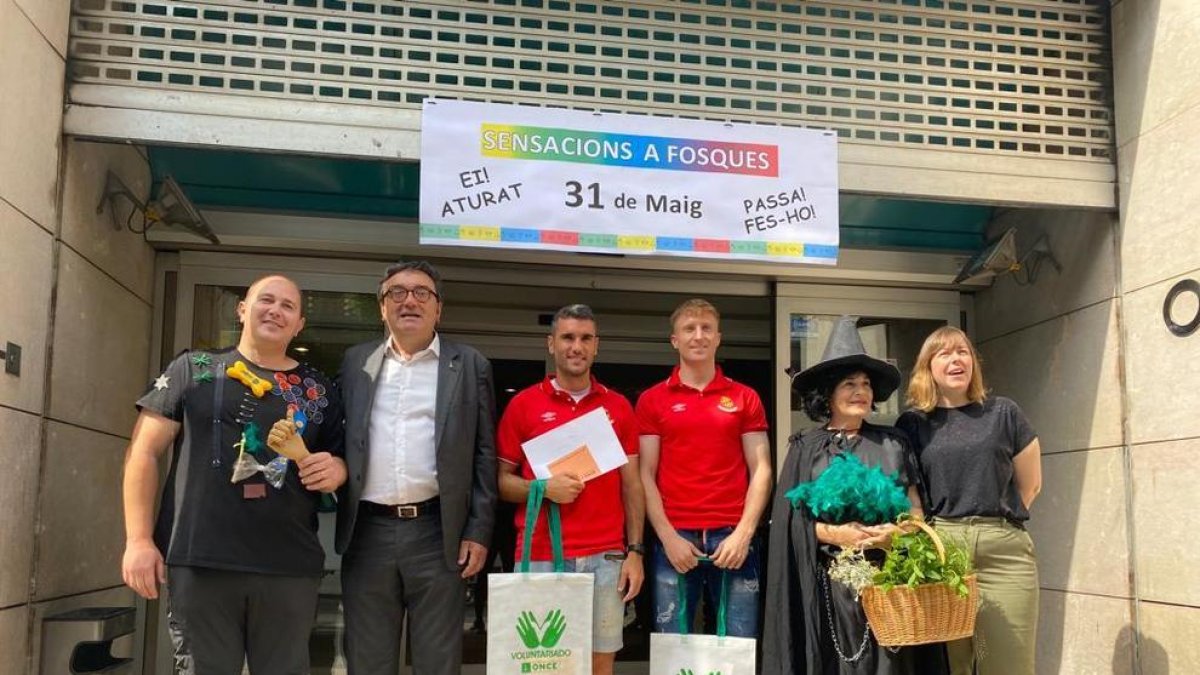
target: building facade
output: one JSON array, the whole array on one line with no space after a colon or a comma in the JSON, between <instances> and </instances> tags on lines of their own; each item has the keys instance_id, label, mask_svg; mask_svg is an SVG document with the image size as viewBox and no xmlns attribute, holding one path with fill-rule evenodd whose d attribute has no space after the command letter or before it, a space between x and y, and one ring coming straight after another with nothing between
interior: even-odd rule
<instances>
[{"instance_id":1,"label":"building facade","mask_svg":"<svg viewBox=\"0 0 1200 675\"><path fill-rule=\"evenodd\" d=\"M1168 673L1200 669L1200 582L1187 566L1200 552L1187 526L1199 440L1200 334L1178 337L1164 325L1164 302L1175 283L1200 275L1193 139L1200 130L1200 6L1188 0L847 0L634 2L318 0L0 0L0 344L21 347L20 375L0 374L0 630L0 673L41 672L44 618L76 607L138 606L138 630L119 644L143 673L163 672L157 604L138 603L121 584L121 460L135 414L132 403L163 360L186 344L229 342L232 299L262 270L288 271L307 289L313 359L377 332L370 293L384 259L432 257L449 279L445 331L477 344L519 383L539 372L541 315L570 300L590 301L603 316L611 376L634 388L672 360L661 317L683 296L711 295L726 314L726 368L752 382L771 404L777 447L795 423L783 366L819 355L819 326L839 312L863 313L867 343L904 365L931 326L962 323L980 344L991 388L1020 402L1042 437L1045 486L1030 523L1038 550L1043 595L1037 666L1044 673ZM421 99L430 96L838 130L843 252L835 268L422 247L415 237ZM222 243L216 247L186 232L142 227L127 198L105 198L117 183L146 201L169 174L199 206ZM1056 260L984 284L954 285L954 274L973 250L1013 227L1019 253L1048 249ZM1183 292L1166 313L1183 324L1200 309L1196 295Z\"/></svg>"}]
</instances>

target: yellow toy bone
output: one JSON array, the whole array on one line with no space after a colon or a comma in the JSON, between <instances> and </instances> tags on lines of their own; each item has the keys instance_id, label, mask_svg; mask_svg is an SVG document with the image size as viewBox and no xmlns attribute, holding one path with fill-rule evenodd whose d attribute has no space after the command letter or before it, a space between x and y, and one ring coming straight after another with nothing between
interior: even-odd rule
<instances>
[{"instance_id":1,"label":"yellow toy bone","mask_svg":"<svg viewBox=\"0 0 1200 675\"><path fill-rule=\"evenodd\" d=\"M273 389L273 383L254 374L243 361L239 360L225 370L226 375L232 379L238 380L248 387L257 398L260 398Z\"/></svg>"}]
</instances>

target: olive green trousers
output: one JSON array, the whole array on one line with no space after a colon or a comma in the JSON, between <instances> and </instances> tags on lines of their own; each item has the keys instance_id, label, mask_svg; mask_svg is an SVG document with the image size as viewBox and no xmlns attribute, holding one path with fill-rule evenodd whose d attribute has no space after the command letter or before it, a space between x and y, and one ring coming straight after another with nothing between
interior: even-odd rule
<instances>
[{"instance_id":1,"label":"olive green trousers","mask_svg":"<svg viewBox=\"0 0 1200 675\"><path fill-rule=\"evenodd\" d=\"M970 517L958 519L934 518L934 526L939 534L965 546L971 555L976 570L979 601L975 637L948 643L947 650L952 675L1034 675L1038 611L1039 583L1037 565L1032 539L1026 531L999 517Z\"/></svg>"}]
</instances>

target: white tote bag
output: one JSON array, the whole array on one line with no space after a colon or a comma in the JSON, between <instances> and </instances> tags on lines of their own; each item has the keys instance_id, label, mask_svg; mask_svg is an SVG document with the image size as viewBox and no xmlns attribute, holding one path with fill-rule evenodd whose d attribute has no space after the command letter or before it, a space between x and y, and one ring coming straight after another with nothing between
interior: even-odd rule
<instances>
[{"instance_id":1,"label":"white tote bag","mask_svg":"<svg viewBox=\"0 0 1200 675\"><path fill-rule=\"evenodd\" d=\"M592 621L594 576L589 573L565 573L562 549L561 524L558 504L549 502L548 518L555 573L528 573L532 539L545 490L545 480L538 480L531 483L526 516L524 541L519 572L510 574L492 574L488 576L487 673L491 675L512 675L546 673L557 675L591 675Z\"/></svg>"},{"instance_id":2,"label":"white tote bag","mask_svg":"<svg viewBox=\"0 0 1200 675\"><path fill-rule=\"evenodd\" d=\"M717 615L717 635L688 635L691 617L687 604L686 582L683 575L679 575L677 586L679 590L679 634L652 633L650 645L650 675L754 675L756 665L756 640L752 638L728 637L726 630L727 577L723 572Z\"/></svg>"}]
</instances>

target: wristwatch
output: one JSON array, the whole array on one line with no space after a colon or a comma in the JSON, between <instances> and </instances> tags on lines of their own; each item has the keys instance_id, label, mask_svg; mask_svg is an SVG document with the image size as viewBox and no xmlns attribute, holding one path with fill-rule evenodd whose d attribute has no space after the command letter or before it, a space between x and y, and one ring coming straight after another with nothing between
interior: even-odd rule
<instances>
[{"instance_id":1,"label":"wristwatch","mask_svg":"<svg viewBox=\"0 0 1200 675\"><path fill-rule=\"evenodd\" d=\"M646 553L645 545L641 543L632 543L627 545L625 549L627 553L636 553L644 557Z\"/></svg>"}]
</instances>

